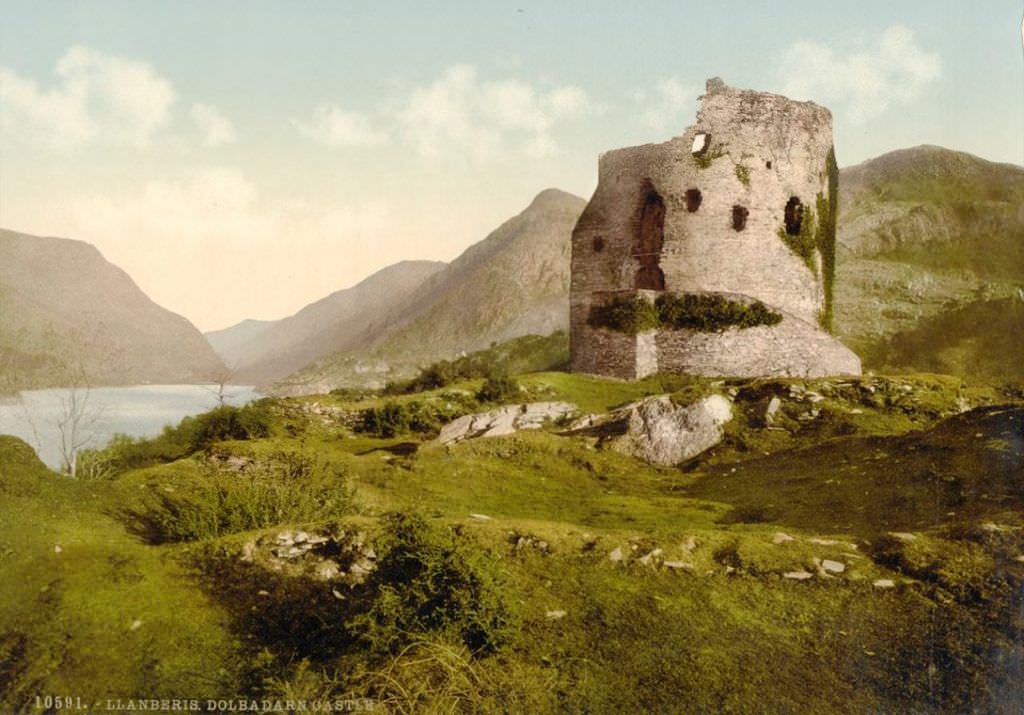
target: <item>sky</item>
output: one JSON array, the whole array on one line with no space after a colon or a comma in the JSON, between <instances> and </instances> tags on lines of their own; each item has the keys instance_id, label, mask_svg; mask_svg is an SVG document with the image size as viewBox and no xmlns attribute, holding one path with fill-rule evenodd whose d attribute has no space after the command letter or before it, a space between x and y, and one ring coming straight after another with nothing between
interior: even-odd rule
<instances>
[{"instance_id":1,"label":"sky","mask_svg":"<svg viewBox=\"0 0 1024 715\"><path fill-rule=\"evenodd\" d=\"M1021 0L826 3L822 2L532 2L268 2L257 0L209 2L51 2L0 0L0 227L28 233L86 240L126 271L154 301L210 331L248 318L279 319L394 262L409 259L451 260L552 186L589 198L595 186L598 154L612 148L666 140L691 126L705 79L718 75L731 85L816 101L832 110L839 165L852 165L894 149L933 143L996 161L1024 164L1024 61Z\"/></svg>"}]
</instances>

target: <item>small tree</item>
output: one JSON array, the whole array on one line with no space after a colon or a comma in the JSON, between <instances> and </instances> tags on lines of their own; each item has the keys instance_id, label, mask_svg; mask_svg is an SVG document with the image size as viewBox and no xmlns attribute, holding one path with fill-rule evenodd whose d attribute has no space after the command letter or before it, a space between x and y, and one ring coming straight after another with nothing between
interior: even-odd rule
<instances>
[{"instance_id":1,"label":"small tree","mask_svg":"<svg viewBox=\"0 0 1024 715\"><path fill-rule=\"evenodd\" d=\"M66 373L70 378L66 393L60 396L61 408L56 426L60 435L60 447L62 463L62 471L73 478L77 477L78 454L89 442L93 437L92 429L102 413L102 409L90 404L91 390L83 368L79 367Z\"/></svg>"}]
</instances>

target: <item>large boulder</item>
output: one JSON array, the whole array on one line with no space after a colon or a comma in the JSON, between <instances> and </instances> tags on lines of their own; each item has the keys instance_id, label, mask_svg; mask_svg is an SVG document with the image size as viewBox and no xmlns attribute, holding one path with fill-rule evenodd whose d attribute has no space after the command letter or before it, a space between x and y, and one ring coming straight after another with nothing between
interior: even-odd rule
<instances>
[{"instance_id":1,"label":"large boulder","mask_svg":"<svg viewBox=\"0 0 1024 715\"><path fill-rule=\"evenodd\" d=\"M451 444L478 437L490 437L508 435L520 430L539 429L546 422L564 417L577 411L576 405L564 402L538 402L532 403L506 406L486 412L463 416L444 426L436 440L442 444Z\"/></svg>"},{"instance_id":2,"label":"large boulder","mask_svg":"<svg viewBox=\"0 0 1024 715\"><path fill-rule=\"evenodd\" d=\"M676 405L668 395L650 397L616 410L587 430L599 435L603 444L615 450L661 466L674 466L699 454L720 442L724 434L723 425L732 419L732 402L725 397L715 394L688 405Z\"/></svg>"}]
</instances>

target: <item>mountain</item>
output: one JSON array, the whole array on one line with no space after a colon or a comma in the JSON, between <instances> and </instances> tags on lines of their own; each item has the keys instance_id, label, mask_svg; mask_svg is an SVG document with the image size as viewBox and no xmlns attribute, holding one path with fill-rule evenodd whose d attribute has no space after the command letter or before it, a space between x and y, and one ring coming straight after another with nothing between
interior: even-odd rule
<instances>
[{"instance_id":1,"label":"mountain","mask_svg":"<svg viewBox=\"0 0 1024 715\"><path fill-rule=\"evenodd\" d=\"M488 347L493 343L528 334L546 335L568 327L569 266L572 230L586 202L581 198L553 188L540 192L522 212L507 221L424 282L392 310L380 310L371 328L349 347L296 373L278 385L281 390L302 392L344 385L380 384L389 379L406 376L425 363Z\"/></svg>"},{"instance_id":2,"label":"mountain","mask_svg":"<svg viewBox=\"0 0 1024 715\"><path fill-rule=\"evenodd\" d=\"M77 383L84 380L91 384L177 383L209 380L225 370L222 362L196 328L188 320L157 305L145 295L124 271L105 260L96 248L82 241L33 236L0 229L0 392Z\"/></svg>"},{"instance_id":3,"label":"mountain","mask_svg":"<svg viewBox=\"0 0 1024 715\"><path fill-rule=\"evenodd\" d=\"M231 369L233 382L262 384L282 378L320 358L372 339L375 320L407 301L414 290L446 266L443 262L421 261L405 261L380 270L351 288L340 290L304 308L293 316L274 322L247 321L226 330L207 336Z\"/></svg>"},{"instance_id":4,"label":"mountain","mask_svg":"<svg viewBox=\"0 0 1024 715\"><path fill-rule=\"evenodd\" d=\"M1024 284L1024 167L991 162L968 154L933 146L921 146L892 152L840 171L835 326L838 336L864 358L865 368L894 370L932 367L989 377L1004 377L1015 372L1008 363L995 364L990 353L981 361L966 359L974 346L1003 344L1002 332L1013 327L1021 334L1020 311L1012 312L998 320L967 320L966 316L992 315L998 300L1016 299L1018 288ZM958 357L936 361L933 356L945 350Z\"/></svg>"},{"instance_id":5,"label":"mountain","mask_svg":"<svg viewBox=\"0 0 1024 715\"><path fill-rule=\"evenodd\" d=\"M273 326L278 321L266 320L246 319L236 324L219 330L203 333L207 340L216 353L220 356L229 367L235 364L240 354L239 348Z\"/></svg>"}]
</instances>

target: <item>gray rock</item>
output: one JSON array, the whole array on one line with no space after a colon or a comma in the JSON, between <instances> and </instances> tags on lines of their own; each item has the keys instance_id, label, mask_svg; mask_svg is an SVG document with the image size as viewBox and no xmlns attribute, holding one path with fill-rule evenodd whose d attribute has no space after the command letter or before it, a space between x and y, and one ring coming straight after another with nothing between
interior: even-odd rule
<instances>
[{"instance_id":1,"label":"gray rock","mask_svg":"<svg viewBox=\"0 0 1024 715\"><path fill-rule=\"evenodd\" d=\"M765 410L763 421L766 426L770 426L774 424L775 416L781 407L782 403L781 399L774 395L769 402Z\"/></svg>"},{"instance_id":2,"label":"gray rock","mask_svg":"<svg viewBox=\"0 0 1024 715\"><path fill-rule=\"evenodd\" d=\"M793 571L784 573L783 578L801 581L809 579L813 577L813 574L805 570L799 571Z\"/></svg>"},{"instance_id":3,"label":"gray rock","mask_svg":"<svg viewBox=\"0 0 1024 715\"><path fill-rule=\"evenodd\" d=\"M895 587L895 582L891 579L878 579L873 582L873 587L880 589L890 589Z\"/></svg>"},{"instance_id":4,"label":"gray rock","mask_svg":"<svg viewBox=\"0 0 1024 715\"><path fill-rule=\"evenodd\" d=\"M659 466L674 466L697 455L720 442L723 436L723 425L732 418L732 402L723 396L711 395L688 406L676 406L668 396L651 397L616 411L611 421L625 422L625 433L611 440L611 448Z\"/></svg>"},{"instance_id":5,"label":"gray rock","mask_svg":"<svg viewBox=\"0 0 1024 715\"><path fill-rule=\"evenodd\" d=\"M827 573L837 574L842 573L846 570L846 565L841 562L825 559L821 563L821 568Z\"/></svg>"},{"instance_id":6,"label":"gray rock","mask_svg":"<svg viewBox=\"0 0 1024 715\"><path fill-rule=\"evenodd\" d=\"M663 549L659 548L655 548L640 558L639 562L646 566L652 565L658 557L662 556Z\"/></svg>"},{"instance_id":7,"label":"gray rock","mask_svg":"<svg viewBox=\"0 0 1024 715\"><path fill-rule=\"evenodd\" d=\"M568 613L564 610L550 610L546 612L546 618L553 620L557 620L565 617Z\"/></svg>"},{"instance_id":8,"label":"gray rock","mask_svg":"<svg viewBox=\"0 0 1024 715\"><path fill-rule=\"evenodd\" d=\"M563 402L538 402L518 405L510 405L486 412L463 416L444 426L436 440L441 444L454 444L471 438L501 436L511 434L520 430L539 429L548 421L562 418L577 411L575 405Z\"/></svg>"},{"instance_id":9,"label":"gray rock","mask_svg":"<svg viewBox=\"0 0 1024 715\"><path fill-rule=\"evenodd\" d=\"M662 562L662 566L670 570L677 571L681 570L684 571L693 571L693 566L688 562L676 560L667 560Z\"/></svg>"},{"instance_id":10,"label":"gray rock","mask_svg":"<svg viewBox=\"0 0 1024 715\"><path fill-rule=\"evenodd\" d=\"M619 562L623 560L623 553L621 547L617 547L611 551L608 556L609 560L615 562Z\"/></svg>"},{"instance_id":11,"label":"gray rock","mask_svg":"<svg viewBox=\"0 0 1024 715\"><path fill-rule=\"evenodd\" d=\"M774 534L772 544L780 544L793 541L795 540L795 538L783 532L778 532Z\"/></svg>"}]
</instances>

